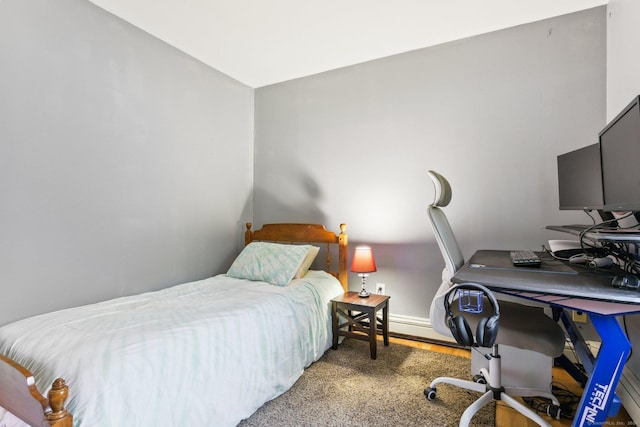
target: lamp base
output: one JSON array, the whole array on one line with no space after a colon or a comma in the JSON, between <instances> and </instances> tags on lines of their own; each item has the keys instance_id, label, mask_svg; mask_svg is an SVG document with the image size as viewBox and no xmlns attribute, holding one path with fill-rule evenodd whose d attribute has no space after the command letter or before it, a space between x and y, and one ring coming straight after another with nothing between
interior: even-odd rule
<instances>
[{"instance_id":1,"label":"lamp base","mask_svg":"<svg viewBox=\"0 0 640 427\"><path fill-rule=\"evenodd\" d=\"M370 296L370 293L368 292L364 289L362 289L358 294L360 298L366 298Z\"/></svg>"}]
</instances>

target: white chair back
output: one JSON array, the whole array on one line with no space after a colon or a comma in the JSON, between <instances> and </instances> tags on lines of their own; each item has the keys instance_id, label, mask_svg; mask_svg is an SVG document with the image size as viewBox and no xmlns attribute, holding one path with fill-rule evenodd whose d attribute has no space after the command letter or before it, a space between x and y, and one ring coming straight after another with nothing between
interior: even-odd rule
<instances>
[{"instance_id":1,"label":"white chair back","mask_svg":"<svg viewBox=\"0 0 640 427\"><path fill-rule=\"evenodd\" d=\"M441 175L431 170L427 172L433 182L435 190L434 202L428 206L427 211L428 217L432 227L440 250L445 261L446 267L451 278L464 264L464 257L455 237L454 233L444 212L441 208L447 206L451 200L452 194L450 185L446 179Z\"/></svg>"}]
</instances>

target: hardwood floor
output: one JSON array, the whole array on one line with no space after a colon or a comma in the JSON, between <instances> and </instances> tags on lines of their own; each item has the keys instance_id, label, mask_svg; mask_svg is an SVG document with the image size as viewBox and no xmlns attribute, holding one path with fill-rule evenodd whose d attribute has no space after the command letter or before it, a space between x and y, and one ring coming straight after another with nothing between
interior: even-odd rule
<instances>
[{"instance_id":1,"label":"hardwood floor","mask_svg":"<svg viewBox=\"0 0 640 427\"><path fill-rule=\"evenodd\" d=\"M496 427L534 427L538 425L506 405L498 402L496 410ZM391 337L390 341L395 343L424 349L437 352L450 354L470 358L471 356L469 350L441 345L422 342L406 339ZM564 369L554 366L552 375L554 383L562 385L565 388L579 397L582 392L582 388ZM634 425L631 419L625 410L621 408L617 416L608 418L607 425ZM556 420L549 417L545 417L553 427L560 427L571 426L572 420L564 418L560 420ZM429 380L425 379L425 384Z\"/></svg>"}]
</instances>

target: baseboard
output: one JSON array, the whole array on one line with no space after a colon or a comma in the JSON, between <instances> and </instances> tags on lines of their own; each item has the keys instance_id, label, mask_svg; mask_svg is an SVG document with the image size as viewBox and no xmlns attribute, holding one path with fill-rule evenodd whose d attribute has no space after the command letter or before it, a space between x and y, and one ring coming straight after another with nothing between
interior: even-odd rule
<instances>
[{"instance_id":1,"label":"baseboard","mask_svg":"<svg viewBox=\"0 0 640 427\"><path fill-rule=\"evenodd\" d=\"M455 343L454 339L440 334L433 330L430 320L426 318L415 317L411 316L397 315L389 314L389 328L391 333L395 333L404 336L413 337L417 337L425 339L439 341Z\"/></svg>"}]
</instances>

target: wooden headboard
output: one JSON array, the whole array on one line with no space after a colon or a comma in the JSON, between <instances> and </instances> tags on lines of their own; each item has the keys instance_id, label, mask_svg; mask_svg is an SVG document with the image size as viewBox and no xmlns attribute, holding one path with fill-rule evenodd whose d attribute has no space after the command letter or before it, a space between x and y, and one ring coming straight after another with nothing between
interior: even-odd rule
<instances>
[{"instance_id":1,"label":"wooden headboard","mask_svg":"<svg viewBox=\"0 0 640 427\"><path fill-rule=\"evenodd\" d=\"M348 239L345 231L346 227L345 223L340 225L340 232L337 236L334 232L328 231L322 224L304 224L294 223L264 224L261 229L254 231L251 230L252 224L247 222L245 234L245 246L254 241L265 241L285 243L326 244L326 271L335 276L341 283L345 292L348 290L348 270L347 266L348 252ZM330 244L338 245L338 255L337 270L332 268Z\"/></svg>"}]
</instances>

